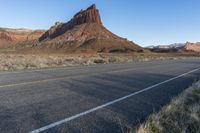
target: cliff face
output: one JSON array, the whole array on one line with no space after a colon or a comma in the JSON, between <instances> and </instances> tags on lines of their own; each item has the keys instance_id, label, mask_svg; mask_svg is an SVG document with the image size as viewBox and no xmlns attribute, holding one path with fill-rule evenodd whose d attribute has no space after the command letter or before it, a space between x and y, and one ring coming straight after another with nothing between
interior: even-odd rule
<instances>
[{"instance_id":1,"label":"cliff face","mask_svg":"<svg viewBox=\"0 0 200 133\"><path fill-rule=\"evenodd\" d=\"M67 31L75 27L76 26L87 23L95 23L100 25L102 24L101 19L99 13L99 11L97 10L95 5L93 5L91 6L85 10L82 10L75 15L74 16L69 22L65 23L56 22L54 26L53 26L44 34L39 39L40 42L46 39L52 39L58 36L63 34Z\"/></svg>"},{"instance_id":2,"label":"cliff face","mask_svg":"<svg viewBox=\"0 0 200 133\"><path fill-rule=\"evenodd\" d=\"M101 25L102 23L99 12L96 8L96 5L93 5L91 6L85 10L82 10L75 15L71 21L71 23L72 27L76 25L79 25L85 23L94 23L99 24Z\"/></svg>"},{"instance_id":3,"label":"cliff face","mask_svg":"<svg viewBox=\"0 0 200 133\"><path fill-rule=\"evenodd\" d=\"M54 26L53 26L47 31L39 38L39 42L36 46L40 48L41 49L49 49L54 50L61 49L65 51L85 51L106 52L111 52L111 51L115 52L137 51L141 51L142 49L141 47L132 42L118 36L114 34L108 30L103 26L99 12L95 5L93 5L86 9L87 10L82 10L75 14L74 16L69 22L65 23L56 22Z\"/></svg>"},{"instance_id":4,"label":"cliff face","mask_svg":"<svg viewBox=\"0 0 200 133\"><path fill-rule=\"evenodd\" d=\"M7 32L5 30L1 29L0 32L0 40L2 40L13 41L14 38Z\"/></svg>"},{"instance_id":5,"label":"cliff face","mask_svg":"<svg viewBox=\"0 0 200 133\"><path fill-rule=\"evenodd\" d=\"M43 30L37 30L21 29L12 29L4 28L0 28L0 40L5 40L14 42L27 41L38 39L45 31Z\"/></svg>"},{"instance_id":6,"label":"cliff face","mask_svg":"<svg viewBox=\"0 0 200 133\"><path fill-rule=\"evenodd\" d=\"M37 40L45 31L43 30L37 30L21 29L12 29L4 28L0 28L0 48L7 48L14 45L14 44L18 44L22 42L29 41ZM30 42L29 45L31 44Z\"/></svg>"},{"instance_id":7,"label":"cliff face","mask_svg":"<svg viewBox=\"0 0 200 133\"><path fill-rule=\"evenodd\" d=\"M187 42L184 47L185 50L193 51L198 52L200 52L200 42L193 43Z\"/></svg>"}]
</instances>

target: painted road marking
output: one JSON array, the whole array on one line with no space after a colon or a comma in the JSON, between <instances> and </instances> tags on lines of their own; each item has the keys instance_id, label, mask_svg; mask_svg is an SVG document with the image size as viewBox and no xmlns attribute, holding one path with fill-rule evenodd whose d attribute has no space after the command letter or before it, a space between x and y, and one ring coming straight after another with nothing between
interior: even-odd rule
<instances>
[{"instance_id":1,"label":"painted road marking","mask_svg":"<svg viewBox=\"0 0 200 133\"><path fill-rule=\"evenodd\" d=\"M196 68L198 69L195 69L180 75L169 79L164 81L148 87L136 92L130 94L120 98L114 100L101 105L94 108L90 109L78 114L72 116L59 121L53 123L48 125L32 131L29 133L39 133L49 129L60 125L68 122L81 117L88 114L96 111L111 105L115 103L119 102L136 95L146 91L150 90L163 84L167 83L171 81L179 78L189 74L197 71L200 70L200 68Z\"/></svg>"},{"instance_id":2,"label":"painted road marking","mask_svg":"<svg viewBox=\"0 0 200 133\"><path fill-rule=\"evenodd\" d=\"M51 78L47 79L34 81L26 82L18 83L3 85L0 86L0 88L8 87L17 86L24 85L33 84L45 82L54 81L64 79L75 77L80 77L89 76L98 75L99 73L104 74L115 73L119 72L123 72L135 70L139 70L138 69L132 68L131 69L119 70L112 71L106 72L99 72L92 74L86 74L88 73L84 74L84 72L81 76L80 74L76 75L68 75L60 77L55 78Z\"/></svg>"},{"instance_id":3,"label":"painted road marking","mask_svg":"<svg viewBox=\"0 0 200 133\"><path fill-rule=\"evenodd\" d=\"M8 84L4 85L0 85L0 88L9 87L24 85L34 84L46 82L53 81L55 81L69 78L78 77L93 76L100 74L109 74L121 72L125 72L129 71L138 70L145 68L146 67L141 67L139 68L134 68L126 69L116 70L105 72L106 71L97 72L92 74L82 73L82 74L80 73L77 75L78 74L74 75L67 75L55 78L44 79L42 80L30 81L18 83ZM155 67L154 65L153 67Z\"/></svg>"}]
</instances>

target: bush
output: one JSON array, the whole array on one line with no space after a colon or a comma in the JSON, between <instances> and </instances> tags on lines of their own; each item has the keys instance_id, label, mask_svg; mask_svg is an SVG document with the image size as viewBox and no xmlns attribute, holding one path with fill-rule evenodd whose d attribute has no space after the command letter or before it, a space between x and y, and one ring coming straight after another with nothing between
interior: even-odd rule
<instances>
[{"instance_id":1,"label":"bush","mask_svg":"<svg viewBox=\"0 0 200 133\"><path fill-rule=\"evenodd\" d=\"M103 59L94 59L94 63L97 64L104 64L105 62L105 60Z\"/></svg>"}]
</instances>

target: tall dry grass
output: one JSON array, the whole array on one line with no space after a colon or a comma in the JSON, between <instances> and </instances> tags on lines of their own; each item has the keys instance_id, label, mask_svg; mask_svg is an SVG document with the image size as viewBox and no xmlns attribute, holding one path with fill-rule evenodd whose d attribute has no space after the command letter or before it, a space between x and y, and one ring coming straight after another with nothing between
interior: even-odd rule
<instances>
[{"instance_id":1,"label":"tall dry grass","mask_svg":"<svg viewBox=\"0 0 200 133\"><path fill-rule=\"evenodd\" d=\"M116 54L118 55L112 54L108 54L110 55L105 54L83 55L78 55L52 54L48 55L36 54L37 55L29 54L0 54L0 71L11 71L27 69L38 69L42 68L59 67L75 66L88 65L102 64L113 63L132 62L136 62L147 61L156 60L177 59L177 57L159 56L155 56L135 55L131 55L127 56L122 54Z\"/></svg>"},{"instance_id":2,"label":"tall dry grass","mask_svg":"<svg viewBox=\"0 0 200 133\"><path fill-rule=\"evenodd\" d=\"M199 81L193 85L184 92L179 96L171 101L171 103L163 108L160 112L151 115L145 123L140 125L140 126L136 131L136 133L200 133L200 81Z\"/></svg>"}]
</instances>

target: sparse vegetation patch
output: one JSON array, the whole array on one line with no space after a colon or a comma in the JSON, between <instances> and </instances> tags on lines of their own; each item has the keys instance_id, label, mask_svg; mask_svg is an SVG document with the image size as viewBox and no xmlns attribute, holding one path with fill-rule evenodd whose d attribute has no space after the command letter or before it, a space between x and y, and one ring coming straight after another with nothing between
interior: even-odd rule
<instances>
[{"instance_id":1,"label":"sparse vegetation patch","mask_svg":"<svg viewBox=\"0 0 200 133\"><path fill-rule=\"evenodd\" d=\"M113 63L134 62L148 61L157 60L164 60L168 59L172 60L179 58L186 58L183 56L179 57L173 56L164 56L166 55L160 56L154 55L149 56L139 55L128 55L120 54L122 55L116 54L88 54L89 55L79 54L72 55L68 54L49 54L51 55L45 54L8 54L10 53L5 54L1 53L3 54L0 54L0 71L11 71L27 69L39 69L43 68L62 67L74 66L89 65L102 64ZM189 57L192 58L200 58L198 57Z\"/></svg>"},{"instance_id":2,"label":"sparse vegetation patch","mask_svg":"<svg viewBox=\"0 0 200 133\"><path fill-rule=\"evenodd\" d=\"M200 81L193 85L184 92L179 96L171 101L171 103L163 108L160 112L151 115L145 123L141 125L140 126L137 130L136 133L200 133Z\"/></svg>"}]
</instances>

